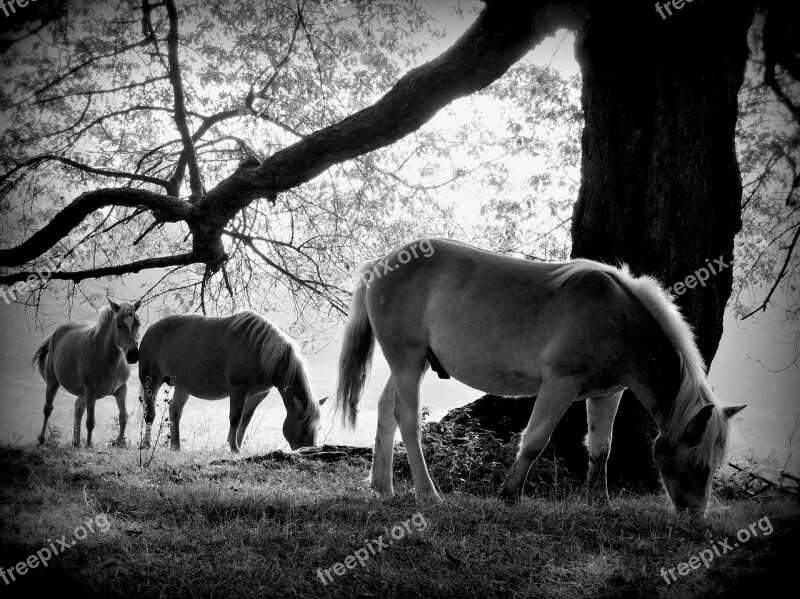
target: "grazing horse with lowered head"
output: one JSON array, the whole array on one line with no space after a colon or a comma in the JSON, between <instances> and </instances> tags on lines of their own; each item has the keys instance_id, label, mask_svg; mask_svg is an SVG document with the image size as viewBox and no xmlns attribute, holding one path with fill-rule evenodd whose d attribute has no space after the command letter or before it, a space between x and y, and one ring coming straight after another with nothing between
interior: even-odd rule
<instances>
[{"instance_id":1,"label":"grazing horse with lowered head","mask_svg":"<svg viewBox=\"0 0 800 599\"><path fill-rule=\"evenodd\" d=\"M127 383L130 373L129 365L137 362L139 358L138 341L140 321L136 313L142 301L131 304L124 301L120 306L109 299L110 306L102 308L96 323L67 323L60 326L42 342L34 355L33 363L46 383L43 427L37 441L44 444L47 425L57 391L61 387L76 396L73 437L73 444L80 447L81 421L86 411L87 447L92 445L92 435L95 424L95 403L98 398L113 395L116 399L119 411L119 432L116 445L125 446L125 432L128 416L126 405Z\"/></svg>"},{"instance_id":2,"label":"grazing horse with lowered head","mask_svg":"<svg viewBox=\"0 0 800 599\"><path fill-rule=\"evenodd\" d=\"M531 464L547 445L552 432L572 402L587 398L589 469L588 486L607 502L606 463L610 450L614 417L624 388L630 388L657 422L660 433L653 445L654 460L673 505L705 513L711 480L724 455L728 439L728 419L744 407L721 407L707 382L705 369L691 330L664 289L651 277L634 278L627 270L583 259L559 263L539 263L505 256L448 240L424 240L407 245L360 267L340 357L337 405L346 423L354 425L377 338L392 372L379 401L377 430L371 476L372 487L382 495L392 495L392 445L398 424L412 470L417 497L440 499L426 468L421 446L419 387L429 366L442 378L452 377L480 391L502 396L537 396L531 418L523 433L517 458L500 493L511 501L518 498ZM412 251L427 244L424 255Z\"/></svg>"},{"instance_id":3,"label":"grazing horse with lowered head","mask_svg":"<svg viewBox=\"0 0 800 599\"><path fill-rule=\"evenodd\" d=\"M179 425L183 409L190 395L207 400L217 400L230 397L230 428L227 440L233 452L239 452L246 429L257 407L273 387L278 388L287 411L282 431L292 450L315 445L320 419L320 406L324 401L317 402L307 375L305 363L293 341L270 322L254 312L246 311L230 317L208 317L200 315L173 315L160 320L149 328L142 340L139 376L146 408L146 446L150 441L151 424L155 416L155 397L164 381L174 385L174 395L169 409L171 449L180 450Z\"/></svg>"}]
</instances>

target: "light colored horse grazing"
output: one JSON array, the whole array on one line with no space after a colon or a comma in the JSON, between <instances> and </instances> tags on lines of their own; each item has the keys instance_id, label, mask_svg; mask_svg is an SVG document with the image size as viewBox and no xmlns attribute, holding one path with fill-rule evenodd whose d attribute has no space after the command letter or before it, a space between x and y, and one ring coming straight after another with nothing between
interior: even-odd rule
<instances>
[{"instance_id":1,"label":"light colored horse grazing","mask_svg":"<svg viewBox=\"0 0 800 599\"><path fill-rule=\"evenodd\" d=\"M95 424L95 403L98 398L114 395L119 409L119 433L116 443L119 447L125 444L125 432L128 416L126 405L127 382L130 375L130 364L136 363L139 357L137 345L140 321L136 314L141 302L117 304L109 300L110 306L102 308L96 323L67 323L60 326L42 342L34 355L33 363L46 383L43 427L37 441L44 444L47 425L57 391L61 387L76 396L73 437L73 445L80 446L81 421L86 410L87 447L92 445L92 435Z\"/></svg>"},{"instance_id":2,"label":"light colored horse grazing","mask_svg":"<svg viewBox=\"0 0 800 599\"><path fill-rule=\"evenodd\" d=\"M417 497L439 498L426 467L420 441L420 381L429 366L443 378L454 378L480 391L503 396L537 395L534 409L521 441L519 453L500 494L509 500L518 498L532 462L545 447L554 428L573 401L587 398L589 468L588 485L607 502L606 463L611 444L613 422L623 389L630 388L653 416L661 430L652 451L670 500L678 507L706 511L711 479L727 447L728 419L744 407L721 408L707 383L704 366L691 331L662 287L651 277L634 278L625 270L586 260L557 263L538 263L504 256L448 240L421 241L431 248L417 257L411 243L360 267L340 357L337 407L350 425L355 423L359 401L365 385L376 337L391 368L391 376L378 402L378 423L370 483L380 494L392 495L392 444L398 424L409 457Z\"/></svg>"},{"instance_id":3,"label":"light colored horse grazing","mask_svg":"<svg viewBox=\"0 0 800 599\"><path fill-rule=\"evenodd\" d=\"M208 317L200 315L173 315L160 320L148 329L142 341L139 375L146 407L146 446L150 441L150 428L155 415L155 397L163 382L175 383L174 395L169 409L172 449L180 450L179 423L185 403L190 395L207 400L217 400L230 397L230 428L227 440L233 452L238 452L247 427L256 409L274 385L278 388L287 411L283 432L292 449L315 445L319 424L321 402L316 402L303 359L293 341L280 330L258 314L247 311L231 317Z\"/></svg>"}]
</instances>

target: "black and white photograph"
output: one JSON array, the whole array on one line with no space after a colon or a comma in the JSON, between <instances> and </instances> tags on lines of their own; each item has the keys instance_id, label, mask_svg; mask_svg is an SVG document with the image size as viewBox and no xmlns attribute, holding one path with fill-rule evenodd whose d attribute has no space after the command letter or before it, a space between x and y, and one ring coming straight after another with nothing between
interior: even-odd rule
<instances>
[{"instance_id":1,"label":"black and white photograph","mask_svg":"<svg viewBox=\"0 0 800 599\"><path fill-rule=\"evenodd\" d=\"M317 599L695 598L783 596L795 587L800 527L800 4L779 0L620 0L0 0L0 598L288 598Z\"/></svg>"}]
</instances>

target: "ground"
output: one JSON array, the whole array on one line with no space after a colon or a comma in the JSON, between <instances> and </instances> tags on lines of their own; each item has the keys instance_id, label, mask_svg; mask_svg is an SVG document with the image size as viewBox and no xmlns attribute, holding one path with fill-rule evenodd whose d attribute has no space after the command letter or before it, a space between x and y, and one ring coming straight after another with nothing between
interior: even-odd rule
<instances>
[{"instance_id":1,"label":"ground","mask_svg":"<svg viewBox=\"0 0 800 599\"><path fill-rule=\"evenodd\" d=\"M363 482L369 471L367 460L355 458L334 462L302 461L249 461L220 453L158 451L151 460L136 449L102 448L80 449L56 445L0 447L0 567L7 582L0 580L2 597L32 597L42 591L58 591L60 597L459 597L678 597L765 596L796 584L796 548L800 533L800 507L796 499L778 496L736 501L714 500L705 521L672 513L662 496L614 495L612 509L590 506L578 491L555 499L540 484L536 494L511 507L490 496L450 492L442 504L417 504L405 477L397 483L397 497L388 501L373 497ZM681 575L678 568L696 555L710 563Z\"/></svg>"}]
</instances>

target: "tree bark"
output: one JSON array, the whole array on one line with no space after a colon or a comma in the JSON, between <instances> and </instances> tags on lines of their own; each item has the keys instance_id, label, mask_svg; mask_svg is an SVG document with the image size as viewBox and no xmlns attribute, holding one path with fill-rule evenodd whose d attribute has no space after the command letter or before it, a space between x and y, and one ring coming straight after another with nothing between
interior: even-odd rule
<instances>
[{"instance_id":1,"label":"tree bark","mask_svg":"<svg viewBox=\"0 0 800 599\"><path fill-rule=\"evenodd\" d=\"M727 265L731 264L735 236L741 225L741 180L734 147L738 95L748 54L747 33L754 10L730 5L723 12L713 5L695 2L662 19L650 3L625 4L594 3L577 40L577 55L582 72L585 126L582 138L582 183L572 222L573 257L584 257L614 264L627 263L635 273L653 275L669 288L719 258ZM631 392L625 392L617 414L608 472L609 484L640 490L655 490L660 484L650 452L657 430L655 422ZM733 287L730 265L701 285L696 285L677 297L679 306L695 330L700 351L709 365L720 342L724 309ZM553 452L574 476L585 477L587 458L582 441L586 433L585 401L573 404L554 432L547 453ZM533 403L518 399L514 406L518 431L526 426ZM497 398L487 395L469 406L474 413L482 413L484 403L490 410Z\"/></svg>"},{"instance_id":2,"label":"tree bark","mask_svg":"<svg viewBox=\"0 0 800 599\"><path fill-rule=\"evenodd\" d=\"M624 15L608 4L596 5L577 42L577 56L582 70L585 125L582 140L582 183L572 222L573 257L584 257L611 263L627 263L635 273L651 274L669 288L695 274L719 258L727 265L701 286L695 283L676 298L679 306L694 329L700 350L708 366L718 349L725 306L731 292L734 237L741 227L741 182L735 149L735 129L738 115L737 99L748 54L747 33L754 11L735 3L722 10L712 4L695 2L663 18L647 3ZM656 430L654 422L630 392L626 392L615 422L613 447L609 464L609 478L628 484L638 480L650 489L659 485L650 450ZM582 425L558 432L578 442L586 432L585 419ZM572 406L574 412L585 409L583 404Z\"/></svg>"}]
</instances>

